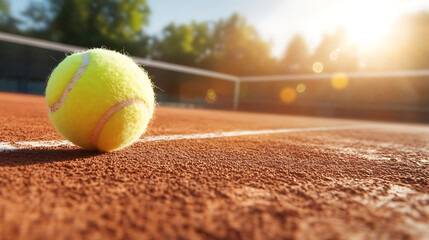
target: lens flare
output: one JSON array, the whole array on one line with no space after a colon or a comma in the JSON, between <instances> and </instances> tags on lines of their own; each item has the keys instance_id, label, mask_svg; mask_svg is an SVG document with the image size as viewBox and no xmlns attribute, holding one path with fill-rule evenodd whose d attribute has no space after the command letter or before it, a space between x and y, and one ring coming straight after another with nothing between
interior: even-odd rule
<instances>
[{"instance_id":1,"label":"lens flare","mask_svg":"<svg viewBox=\"0 0 429 240\"><path fill-rule=\"evenodd\" d=\"M337 60L339 56L338 51L332 51L329 56L330 60L333 61Z\"/></svg>"},{"instance_id":2,"label":"lens flare","mask_svg":"<svg viewBox=\"0 0 429 240\"><path fill-rule=\"evenodd\" d=\"M334 74L331 80L331 83L332 87L338 90L341 90L347 87L349 81L347 75L343 73L337 73L335 74Z\"/></svg>"},{"instance_id":3,"label":"lens flare","mask_svg":"<svg viewBox=\"0 0 429 240\"><path fill-rule=\"evenodd\" d=\"M296 91L299 93L303 93L306 89L306 85L302 83L300 84L298 84L296 88Z\"/></svg>"},{"instance_id":4,"label":"lens flare","mask_svg":"<svg viewBox=\"0 0 429 240\"><path fill-rule=\"evenodd\" d=\"M205 97L205 101L210 104L214 104L212 103L216 102L217 98L216 91L215 93L214 89L210 88L211 89L208 89Z\"/></svg>"},{"instance_id":5,"label":"lens flare","mask_svg":"<svg viewBox=\"0 0 429 240\"><path fill-rule=\"evenodd\" d=\"M323 67L324 68L322 63L320 62L315 62L313 65L313 71L316 73L320 73L323 71Z\"/></svg>"},{"instance_id":6,"label":"lens flare","mask_svg":"<svg viewBox=\"0 0 429 240\"><path fill-rule=\"evenodd\" d=\"M282 102L286 103L290 103L294 101L295 101L296 97L297 97L297 93L296 93L295 89L288 87L285 88L284 87L280 93L280 98Z\"/></svg>"}]
</instances>

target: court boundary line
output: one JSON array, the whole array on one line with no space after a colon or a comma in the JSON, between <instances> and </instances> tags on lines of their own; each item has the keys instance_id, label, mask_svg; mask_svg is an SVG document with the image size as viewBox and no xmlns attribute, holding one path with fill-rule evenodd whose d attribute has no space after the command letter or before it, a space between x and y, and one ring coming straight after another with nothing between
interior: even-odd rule
<instances>
[{"instance_id":1,"label":"court boundary line","mask_svg":"<svg viewBox=\"0 0 429 240\"><path fill-rule=\"evenodd\" d=\"M374 125L365 124L367 125L352 125L342 126L322 127L300 128L267 129L259 130L226 131L226 132L201 133L191 134L162 135L154 136L148 136L138 139L136 143L160 141L188 140L201 139L223 138L230 137L250 136L261 135L266 135L287 133L300 132L330 131L347 130L371 128ZM9 152L19 150L27 150L37 148L42 148L64 146L74 146L72 143L66 140L53 140L49 141L33 141L11 142L0 142L0 152Z\"/></svg>"}]
</instances>

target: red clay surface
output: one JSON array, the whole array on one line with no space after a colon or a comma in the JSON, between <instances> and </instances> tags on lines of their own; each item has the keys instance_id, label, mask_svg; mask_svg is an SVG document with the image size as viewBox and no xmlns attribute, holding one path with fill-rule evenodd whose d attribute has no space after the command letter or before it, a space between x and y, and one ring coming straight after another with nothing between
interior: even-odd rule
<instances>
[{"instance_id":1,"label":"red clay surface","mask_svg":"<svg viewBox=\"0 0 429 240\"><path fill-rule=\"evenodd\" d=\"M0 239L429 239L429 125L387 124L377 122L377 127L348 130L303 132L208 139L142 142L121 151L110 153L89 152L75 147L34 148L0 153ZM199 110L159 107L146 136L287 128L307 128L319 126L338 126L367 124L371 122L334 119L231 112L227 111ZM0 142L12 143L22 141L57 140L62 139L50 123L43 97L0 93Z\"/></svg>"}]
</instances>

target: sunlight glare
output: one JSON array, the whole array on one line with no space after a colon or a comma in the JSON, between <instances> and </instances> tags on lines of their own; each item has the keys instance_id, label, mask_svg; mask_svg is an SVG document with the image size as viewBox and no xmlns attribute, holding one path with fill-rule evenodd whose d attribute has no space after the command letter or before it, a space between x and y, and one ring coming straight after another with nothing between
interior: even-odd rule
<instances>
[{"instance_id":1,"label":"sunlight glare","mask_svg":"<svg viewBox=\"0 0 429 240\"><path fill-rule=\"evenodd\" d=\"M345 12L341 14L343 18L342 22L347 31L347 33L351 41L364 49L369 50L377 45L383 36L389 31L396 14L393 10L389 8L389 3L384 1L361 1L360 4L353 4L354 9Z\"/></svg>"}]
</instances>

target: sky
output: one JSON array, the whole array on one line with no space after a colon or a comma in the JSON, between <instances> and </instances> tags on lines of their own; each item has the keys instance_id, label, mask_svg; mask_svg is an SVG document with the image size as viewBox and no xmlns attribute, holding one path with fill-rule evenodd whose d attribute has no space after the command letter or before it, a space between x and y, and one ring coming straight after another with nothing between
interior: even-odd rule
<instances>
[{"instance_id":1,"label":"sky","mask_svg":"<svg viewBox=\"0 0 429 240\"><path fill-rule=\"evenodd\" d=\"M239 13L245 17L251 25L255 27L263 39L271 44L273 56L279 57L283 55L287 45L295 34L301 34L305 39L311 50L315 48L321 40L324 33L332 33L339 27L345 27L351 41L359 45L364 49L368 49L381 37L386 34L393 25L395 20L403 14L419 12L424 10L429 11L429 0L423 0L300 0L176 0L147 0L151 11L149 26L145 27L145 31L150 34L160 34L163 28L172 21L178 24L194 21L216 21L222 18L227 18L235 12ZM11 0L12 14L20 14L31 1L40 2L44 0Z\"/></svg>"}]
</instances>

